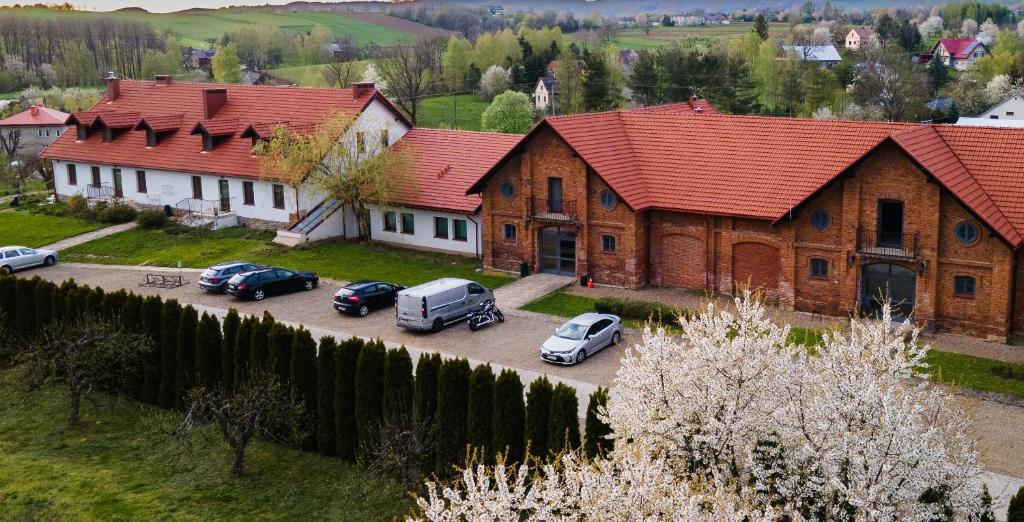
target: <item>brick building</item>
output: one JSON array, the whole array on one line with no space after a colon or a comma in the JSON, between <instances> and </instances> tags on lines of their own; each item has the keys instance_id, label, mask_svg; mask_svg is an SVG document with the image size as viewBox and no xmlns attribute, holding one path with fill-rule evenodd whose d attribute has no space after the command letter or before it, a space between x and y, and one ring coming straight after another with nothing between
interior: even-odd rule
<instances>
[{"instance_id":1,"label":"brick building","mask_svg":"<svg viewBox=\"0 0 1024 522\"><path fill-rule=\"evenodd\" d=\"M700 114L684 104L656 108L545 118L468 191L481 194L483 205L483 255L485 265L515 271L523 261L534 271L593 276L596 282L635 288L651 284L731 293L749 283L786 308L833 315L876 311L881 293L891 295L901 312L938 329L1002 338L1023 327L1024 293L1018 285L1024 224L1024 182L1019 159L1024 130L888 123L809 120Z\"/></svg>"}]
</instances>

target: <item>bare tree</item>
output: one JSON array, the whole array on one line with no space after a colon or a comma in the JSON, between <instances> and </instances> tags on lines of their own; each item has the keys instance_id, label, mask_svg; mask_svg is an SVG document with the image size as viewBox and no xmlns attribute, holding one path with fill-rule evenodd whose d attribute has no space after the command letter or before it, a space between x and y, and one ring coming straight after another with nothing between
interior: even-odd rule
<instances>
[{"instance_id":1,"label":"bare tree","mask_svg":"<svg viewBox=\"0 0 1024 522\"><path fill-rule=\"evenodd\" d=\"M865 106L877 106L881 109L884 119L891 121L909 121L918 119L927 98L927 80L924 74L916 69L904 55L881 48L877 53L868 57L866 69L860 73L854 86L853 93L856 102Z\"/></svg>"},{"instance_id":2,"label":"bare tree","mask_svg":"<svg viewBox=\"0 0 1024 522\"><path fill-rule=\"evenodd\" d=\"M396 418L387 416L376 432L372 445L371 456L368 463L370 469L390 476L407 484L413 484L422 479L425 466L430 451L433 446L429 424L415 420L407 415L401 415Z\"/></svg>"},{"instance_id":3,"label":"bare tree","mask_svg":"<svg viewBox=\"0 0 1024 522\"><path fill-rule=\"evenodd\" d=\"M635 21L637 24L643 31L645 35L649 35L652 29L653 25L653 17L646 13L641 13L635 16Z\"/></svg>"},{"instance_id":4,"label":"bare tree","mask_svg":"<svg viewBox=\"0 0 1024 522\"><path fill-rule=\"evenodd\" d=\"M81 401L88 398L98 389L112 393L128 392L127 387L142 355L150 349L150 339L142 334L126 332L116 323L87 314L75 320L55 322L46 326L22 356L23 383L27 391L36 391L46 384L58 384L64 387L69 403L68 425L76 424L79 416Z\"/></svg>"},{"instance_id":5,"label":"bare tree","mask_svg":"<svg viewBox=\"0 0 1024 522\"><path fill-rule=\"evenodd\" d=\"M329 87L345 87L349 86L359 78L356 63L348 61L334 61L325 65L321 71L322 76Z\"/></svg>"},{"instance_id":6,"label":"bare tree","mask_svg":"<svg viewBox=\"0 0 1024 522\"><path fill-rule=\"evenodd\" d=\"M430 92L434 77L439 71L440 64L439 53L441 40L437 38L420 38L415 41L401 43L384 52L382 57L374 61L377 72L386 82L388 86L387 95L400 107L408 113L413 123L417 123L417 113L421 97Z\"/></svg>"},{"instance_id":7,"label":"bare tree","mask_svg":"<svg viewBox=\"0 0 1024 522\"><path fill-rule=\"evenodd\" d=\"M189 407L179 432L187 436L200 427L211 424L215 424L223 439L232 451L231 473L235 476L241 476L244 472L246 450L254 439L266 439L288 444L296 444L302 437L301 427L304 414L301 403L293 400L289 390L281 384L272 373L257 372L233 389L198 387L191 390L188 396Z\"/></svg>"}]
</instances>

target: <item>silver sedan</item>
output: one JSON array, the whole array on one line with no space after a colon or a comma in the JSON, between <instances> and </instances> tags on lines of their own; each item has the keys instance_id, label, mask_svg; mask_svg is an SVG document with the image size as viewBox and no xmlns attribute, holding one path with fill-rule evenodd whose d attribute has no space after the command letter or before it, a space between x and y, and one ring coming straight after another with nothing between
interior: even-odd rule
<instances>
[{"instance_id":1,"label":"silver sedan","mask_svg":"<svg viewBox=\"0 0 1024 522\"><path fill-rule=\"evenodd\" d=\"M541 360L559 364L577 364L583 362L587 357L608 346L616 344L620 341L622 333L621 320L618 316L609 314L585 313L570 320L560 327L543 344L540 351Z\"/></svg>"},{"instance_id":2,"label":"silver sedan","mask_svg":"<svg viewBox=\"0 0 1024 522\"><path fill-rule=\"evenodd\" d=\"M0 247L0 273L7 275L18 270L39 266L51 266L56 263L58 259L58 255L56 251L43 249L36 249L20 246L9 246L5 247Z\"/></svg>"}]
</instances>

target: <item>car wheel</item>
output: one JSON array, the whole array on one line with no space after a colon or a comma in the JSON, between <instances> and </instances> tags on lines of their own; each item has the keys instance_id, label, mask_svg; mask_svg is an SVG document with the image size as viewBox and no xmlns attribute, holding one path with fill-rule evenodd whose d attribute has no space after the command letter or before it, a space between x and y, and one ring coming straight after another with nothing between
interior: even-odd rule
<instances>
[{"instance_id":1,"label":"car wheel","mask_svg":"<svg viewBox=\"0 0 1024 522\"><path fill-rule=\"evenodd\" d=\"M442 319L440 318L436 318L438 319L435 319L432 325L432 330L433 332L437 332L441 331L444 327L444 323Z\"/></svg>"},{"instance_id":2,"label":"car wheel","mask_svg":"<svg viewBox=\"0 0 1024 522\"><path fill-rule=\"evenodd\" d=\"M259 301L263 300L265 297L265 291L261 289L257 289L259 290L255 290L253 296L254 300Z\"/></svg>"},{"instance_id":3,"label":"car wheel","mask_svg":"<svg viewBox=\"0 0 1024 522\"><path fill-rule=\"evenodd\" d=\"M45 266L49 267L54 265L56 261L54 257L52 256L47 256L44 260L44 266Z\"/></svg>"},{"instance_id":4,"label":"car wheel","mask_svg":"<svg viewBox=\"0 0 1024 522\"><path fill-rule=\"evenodd\" d=\"M11 266L4 266L0 267L0 272L4 275L10 275L12 272Z\"/></svg>"},{"instance_id":5,"label":"car wheel","mask_svg":"<svg viewBox=\"0 0 1024 522\"><path fill-rule=\"evenodd\" d=\"M362 317L363 317L367 316L369 312L369 308L365 305L362 305L358 310L358 315Z\"/></svg>"},{"instance_id":6,"label":"car wheel","mask_svg":"<svg viewBox=\"0 0 1024 522\"><path fill-rule=\"evenodd\" d=\"M316 285L315 284L312 280L306 280L304 284L304 288L307 292L308 291L312 290Z\"/></svg>"},{"instance_id":7,"label":"car wheel","mask_svg":"<svg viewBox=\"0 0 1024 522\"><path fill-rule=\"evenodd\" d=\"M612 345L616 345L620 342L621 338L621 333L617 331L615 332L614 332L611 339L611 343Z\"/></svg>"},{"instance_id":8,"label":"car wheel","mask_svg":"<svg viewBox=\"0 0 1024 522\"><path fill-rule=\"evenodd\" d=\"M587 355L586 351L581 349L578 353L575 359L575 364L579 364L585 361L587 357Z\"/></svg>"},{"instance_id":9,"label":"car wheel","mask_svg":"<svg viewBox=\"0 0 1024 522\"><path fill-rule=\"evenodd\" d=\"M478 331L480 327L478 321L474 319L470 319L468 322L468 325L471 331Z\"/></svg>"}]
</instances>

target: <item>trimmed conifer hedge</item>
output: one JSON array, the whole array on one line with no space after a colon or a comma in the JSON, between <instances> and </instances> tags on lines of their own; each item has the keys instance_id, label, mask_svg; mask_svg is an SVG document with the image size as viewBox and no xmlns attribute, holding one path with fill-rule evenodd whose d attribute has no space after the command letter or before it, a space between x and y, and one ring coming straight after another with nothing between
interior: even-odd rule
<instances>
[{"instance_id":1,"label":"trimmed conifer hedge","mask_svg":"<svg viewBox=\"0 0 1024 522\"><path fill-rule=\"evenodd\" d=\"M492 441L492 421L494 394L495 376L489 364L482 364L475 367L470 376L469 383L466 436L468 445L475 451L479 451L486 462L494 461L490 446Z\"/></svg>"},{"instance_id":2,"label":"trimmed conifer hedge","mask_svg":"<svg viewBox=\"0 0 1024 522\"><path fill-rule=\"evenodd\" d=\"M335 416L336 452L342 458L351 462L355 462L357 453L358 441L358 433L355 414L357 365L364 346L363 340L354 337L342 342L339 346L335 363L335 393L334 404Z\"/></svg>"},{"instance_id":3,"label":"trimmed conifer hedge","mask_svg":"<svg viewBox=\"0 0 1024 522\"><path fill-rule=\"evenodd\" d=\"M318 420L316 438L317 449L320 453L330 456L336 455L336 441L334 400L335 396L336 363L338 347L334 337L326 336L320 339L317 355L317 416Z\"/></svg>"},{"instance_id":4,"label":"trimmed conifer hedge","mask_svg":"<svg viewBox=\"0 0 1024 522\"><path fill-rule=\"evenodd\" d=\"M451 476L455 467L464 463L466 455L466 432L468 409L469 380L471 371L467 360L461 358L442 361L438 377L438 395L433 437L434 453L434 471L441 477Z\"/></svg>"},{"instance_id":5,"label":"trimmed conifer hedge","mask_svg":"<svg viewBox=\"0 0 1024 522\"><path fill-rule=\"evenodd\" d=\"M384 370L386 351L382 342L374 341L366 344L361 351L356 366L355 422L357 429L357 461L366 462L373 454L377 447L377 440L376 435L383 419Z\"/></svg>"},{"instance_id":6,"label":"trimmed conifer hedge","mask_svg":"<svg viewBox=\"0 0 1024 522\"><path fill-rule=\"evenodd\" d=\"M512 370L504 369L497 378L494 385L492 421L492 440L491 444L492 452L504 454L506 464L523 463L524 459L526 437L525 432L526 408L524 400L524 388L518 373Z\"/></svg>"},{"instance_id":7,"label":"trimmed conifer hedge","mask_svg":"<svg viewBox=\"0 0 1024 522\"><path fill-rule=\"evenodd\" d=\"M526 416L525 425L526 441L530 454L542 460L548 457L548 444L549 422L553 390L553 386L545 375L531 383L526 398Z\"/></svg>"},{"instance_id":8,"label":"trimmed conifer hedge","mask_svg":"<svg viewBox=\"0 0 1024 522\"><path fill-rule=\"evenodd\" d=\"M612 433L610 426L599 418L598 414L599 408L608 406L608 388L599 387L590 395L586 415L584 451L587 456L594 458L605 454L612 448L612 441L606 437Z\"/></svg>"},{"instance_id":9,"label":"trimmed conifer hedge","mask_svg":"<svg viewBox=\"0 0 1024 522\"><path fill-rule=\"evenodd\" d=\"M550 408L548 439L547 438L549 456L559 455L564 452L577 449L580 445L580 437L578 407L578 400L574 389L562 383L558 383L552 392Z\"/></svg>"}]
</instances>

